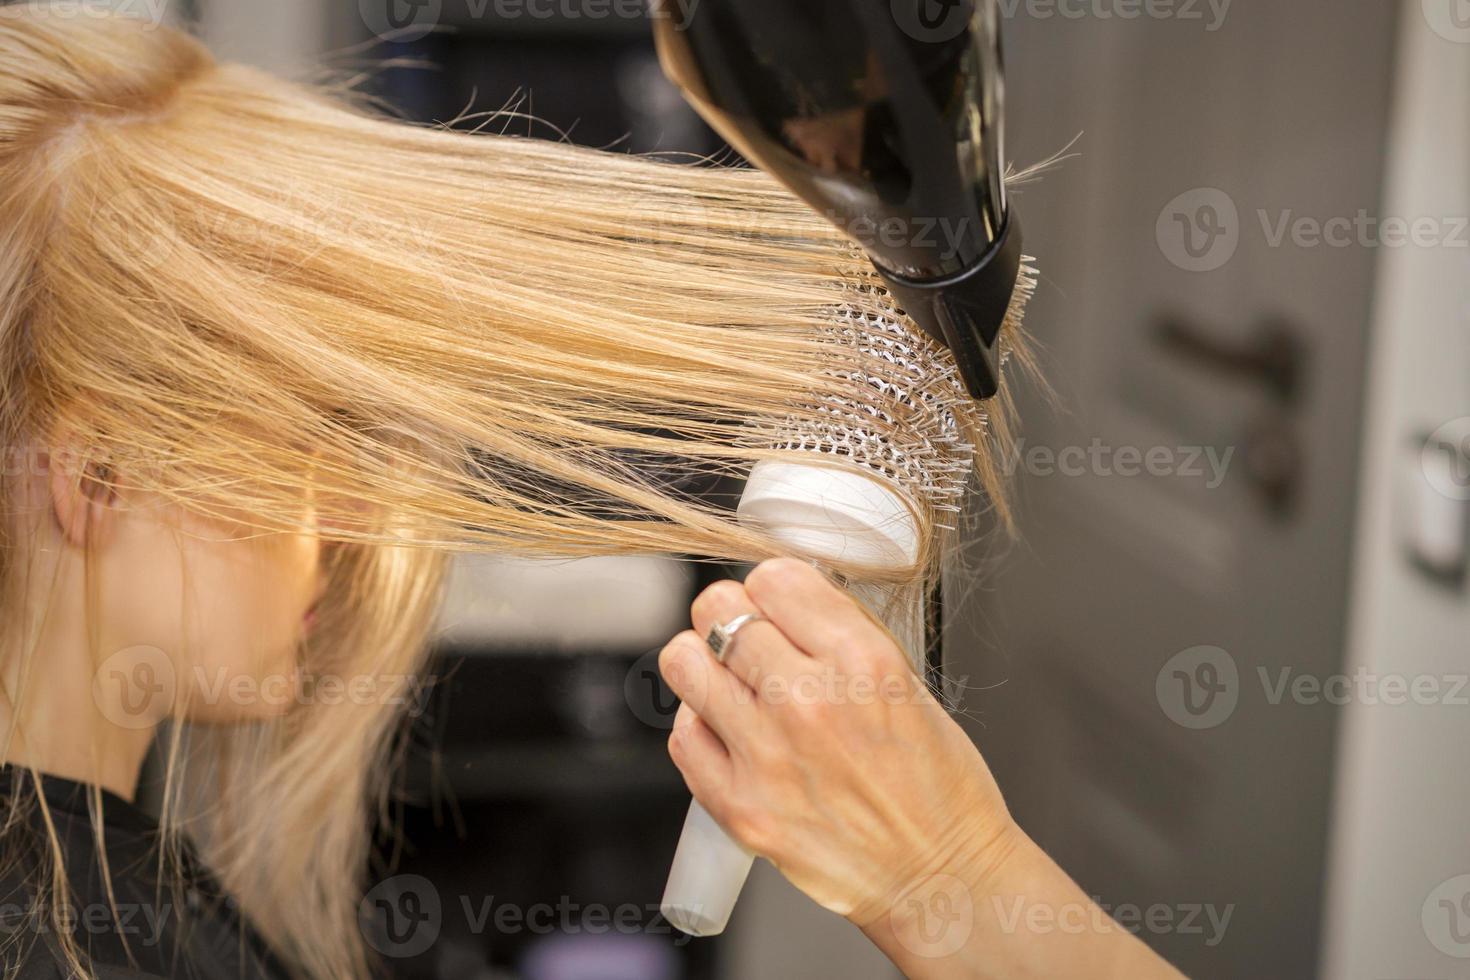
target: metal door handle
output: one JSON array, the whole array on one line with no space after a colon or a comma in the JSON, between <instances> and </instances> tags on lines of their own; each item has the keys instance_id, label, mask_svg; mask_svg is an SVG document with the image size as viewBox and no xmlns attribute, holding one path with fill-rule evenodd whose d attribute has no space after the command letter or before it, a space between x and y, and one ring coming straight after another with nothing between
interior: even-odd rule
<instances>
[{"instance_id":1,"label":"metal door handle","mask_svg":"<svg viewBox=\"0 0 1470 980\"><path fill-rule=\"evenodd\" d=\"M1212 332L1180 316L1167 315L1159 320L1155 336L1162 348L1215 372L1258 382L1281 404L1290 405L1299 395L1305 370L1306 351L1296 332L1284 320L1273 318L1263 320L1251 340L1233 344L1221 339Z\"/></svg>"},{"instance_id":2,"label":"metal door handle","mask_svg":"<svg viewBox=\"0 0 1470 980\"><path fill-rule=\"evenodd\" d=\"M1289 324L1280 318L1263 319L1251 338L1238 344L1222 340L1218 334L1180 316L1166 315L1158 321L1154 337L1164 350L1216 374L1239 379L1261 386L1271 400L1261 413L1246 425L1239 442L1247 478L1268 511L1278 519L1290 515L1298 498L1304 451L1290 413L1300 397L1306 370L1307 350Z\"/></svg>"}]
</instances>

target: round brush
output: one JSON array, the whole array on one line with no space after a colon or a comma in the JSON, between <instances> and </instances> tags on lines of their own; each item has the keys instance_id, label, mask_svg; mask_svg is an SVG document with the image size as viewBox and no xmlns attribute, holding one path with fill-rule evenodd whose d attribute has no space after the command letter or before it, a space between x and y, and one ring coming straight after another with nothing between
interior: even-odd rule
<instances>
[{"instance_id":1,"label":"round brush","mask_svg":"<svg viewBox=\"0 0 1470 980\"><path fill-rule=\"evenodd\" d=\"M956 412L976 412L950 353L897 314L886 317L843 307L824 336L833 379L860 380L871 396L861 402L816 394L812 400L827 420L817 425L791 423L757 435L758 440L790 453L789 459L763 460L753 467L737 509L739 520L762 530L817 565L842 560L874 567L911 568L922 558L917 513L929 513L940 526L952 530L963 503L976 449L964 436ZM660 908L665 918L679 930L700 937L723 932L753 862L753 855L732 839L696 800L690 806ZM924 646L923 597L916 586L907 590L871 583L848 583L848 590L888 625L922 677Z\"/></svg>"}]
</instances>

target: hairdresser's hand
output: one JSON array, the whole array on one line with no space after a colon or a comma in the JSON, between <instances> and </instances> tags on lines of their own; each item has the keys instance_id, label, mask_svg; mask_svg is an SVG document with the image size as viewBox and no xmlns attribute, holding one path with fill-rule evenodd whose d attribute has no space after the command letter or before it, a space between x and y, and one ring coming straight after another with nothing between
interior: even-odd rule
<instances>
[{"instance_id":1,"label":"hairdresser's hand","mask_svg":"<svg viewBox=\"0 0 1470 980\"><path fill-rule=\"evenodd\" d=\"M791 881L819 903L864 928L885 915L906 890L930 876L963 868L978 877L1005 860L1020 840L1000 793L975 745L929 693L887 631L812 567L796 559L764 562L741 583L727 580L705 589L692 606L693 629L676 636L661 654L661 671L684 703L675 720L669 751L695 796L737 841L773 862ZM770 620L743 626L721 666L703 640L713 625L756 611Z\"/></svg>"},{"instance_id":2,"label":"hairdresser's hand","mask_svg":"<svg viewBox=\"0 0 1470 980\"><path fill-rule=\"evenodd\" d=\"M1016 826L979 751L915 675L894 640L848 596L800 560L782 559L762 563L741 583L726 580L703 591L692 607L693 630L676 635L659 657L662 674L683 701L668 743L671 755L695 796L737 841L769 861L815 901L855 922L913 980L989 977L1126 977L1130 980L1179 976L1133 936L1115 928L1085 894ZM703 639L712 626L754 611L769 620L744 625L720 665ZM1040 933L1024 928L1037 904L1054 917L1072 913L1084 926Z\"/></svg>"}]
</instances>

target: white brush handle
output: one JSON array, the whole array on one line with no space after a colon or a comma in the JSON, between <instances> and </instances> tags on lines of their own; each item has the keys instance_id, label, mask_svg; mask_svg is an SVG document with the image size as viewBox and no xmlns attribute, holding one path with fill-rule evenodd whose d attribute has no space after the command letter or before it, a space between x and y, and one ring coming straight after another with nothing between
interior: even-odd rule
<instances>
[{"instance_id":1,"label":"white brush handle","mask_svg":"<svg viewBox=\"0 0 1470 980\"><path fill-rule=\"evenodd\" d=\"M918 539L913 515L892 483L828 464L762 460L752 469L737 512L741 521L768 532L797 553L818 561L844 560L873 565L906 566L917 561ZM755 857L730 837L697 801L692 801L661 902L661 912L672 925L691 936L712 936L724 931Z\"/></svg>"},{"instance_id":2,"label":"white brush handle","mask_svg":"<svg viewBox=\"0 0 1470 980\"><path fill-rule=\"evenodd\" d=\"M660 910L666 920L677 929L692 936L712 936L723 932L754 861L754 855L732 839L696 799L690 805L668 878Z\"/></svg>"}]
</instances>

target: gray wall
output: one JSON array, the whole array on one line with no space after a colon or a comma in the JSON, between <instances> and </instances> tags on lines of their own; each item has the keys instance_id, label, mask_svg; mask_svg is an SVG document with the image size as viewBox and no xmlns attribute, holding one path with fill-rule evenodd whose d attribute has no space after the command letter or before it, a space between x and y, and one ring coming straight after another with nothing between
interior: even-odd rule
<instances>
[{"instance_id":1,"label":"gray wall","mask_svg":"<svg viewBox=\"0 0 1470 980\"><path fill-rule=\"evenodd\" d=\"M1470 931L1470 876L1470 847L1470 771L1464 755L1470 744L1470 710L1465 707L1355 703L1348 706L1341 731L1323 976L1335 980L1367 980L1384 977L1470 977L1470 941L1458 941L1450 929L1451 913ZM1470 248L1383 250L1371 353L1348 665L1382 675L1453 677L1470 671L1470 604L1463 589L1438 585L1405 560L1402 537L1406 519L1404 485L1417 479L1413 449L1415 436L1470 414ZM1430 30L1418 2L1404 3L1398 83L1385 212L1408 216L1470 215L1470 30L1457 42Z\"/></svg>"}]
</instances>

